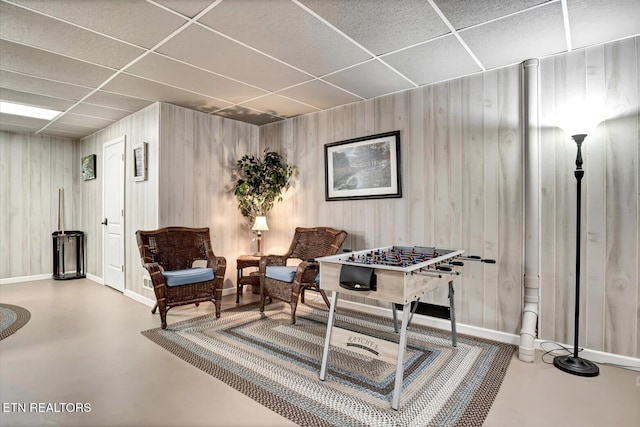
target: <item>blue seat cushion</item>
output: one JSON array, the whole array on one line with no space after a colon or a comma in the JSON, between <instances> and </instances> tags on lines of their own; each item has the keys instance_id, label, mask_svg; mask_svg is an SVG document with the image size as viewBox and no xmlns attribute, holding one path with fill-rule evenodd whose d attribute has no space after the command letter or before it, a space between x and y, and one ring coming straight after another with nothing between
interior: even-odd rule
<instances>
[{"instance_id":1,"label":"blue seat cushion","mask_svg":"<svg viewBox=\"0 0 640 427\"><path fill-rule=\"evenodd\" d=\"M267 266L265 272L265 276L272 279L287 282L289 283L293 282L297 268L296 266Z\"/></svg>"},{"instance_id":2,"label":"blue seat cushion","mask_svg":"<svg viewBox=\"0 0 640 427\"><path fill-rule=\"evenodd\" d=\"M282 281L289 283L292 283L294 279L297 270L297 266L267 266L265 272L265 276L272 279ZM319 281L320 275L318 274L314 280Z\"/></svg>"},{"instance_id":3,"label":"blue seat cushion","mask_svg":"<svg viewBox=\"0 0 640 427\"><path fill-rule=\"evenodd\" d=\"M193 268L181 270L166 271L162 273L166 286L177 286L213 280L215 275L212 268L205 268L200 267L196 268Z\"/></svg>"}]
</instances>

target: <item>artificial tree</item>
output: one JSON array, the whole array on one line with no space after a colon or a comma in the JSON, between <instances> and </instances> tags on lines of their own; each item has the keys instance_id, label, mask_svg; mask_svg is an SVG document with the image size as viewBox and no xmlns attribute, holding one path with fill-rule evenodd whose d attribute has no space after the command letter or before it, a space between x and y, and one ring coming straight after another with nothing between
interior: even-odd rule
<instances>
[{"instance_id":1,"label":"artificial tree","mask_svg":"<svg viewBox=\"0 0 640 427\"><path fill-rule=\"evenodd\" d=\"M249 225L253 224L256 216L264 216L272 209L275 202L282 201L282 195L290 186L290 180L294 171L293 166L287 165L278 153L265 149L262 158L257 158L252 155L244 155L237 163L237 171L238 177L234 189L234 193L238 200L238 206L243 216L248 219Z\"/></svg>"}]
</instances>

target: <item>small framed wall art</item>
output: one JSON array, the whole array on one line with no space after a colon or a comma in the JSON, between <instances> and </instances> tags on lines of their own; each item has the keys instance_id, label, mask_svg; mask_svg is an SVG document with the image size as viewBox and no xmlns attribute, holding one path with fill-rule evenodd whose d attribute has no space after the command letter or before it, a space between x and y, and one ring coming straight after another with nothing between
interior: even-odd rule
<instances>
[{"instance_id":1,"label":"small framed wall art","mask_svg":"<svg viewBox=\"0 0 640 427\"><path fill-rule=\"evenodd\" d=\"M137 144L133 146L133 181L145 181L147 178L147 143L143 142L144 143Z\"/></svg>"},{"instance_id":2,"label":"small framed wall art","mask_svg":"<svg viewBox=\"0 0 640 427\"><path fill-rule=\"evenodd\" d=\"M82 158L82 178L84 181L96 179L96 154L92 154Z\"/></svg>"}]
</instances>

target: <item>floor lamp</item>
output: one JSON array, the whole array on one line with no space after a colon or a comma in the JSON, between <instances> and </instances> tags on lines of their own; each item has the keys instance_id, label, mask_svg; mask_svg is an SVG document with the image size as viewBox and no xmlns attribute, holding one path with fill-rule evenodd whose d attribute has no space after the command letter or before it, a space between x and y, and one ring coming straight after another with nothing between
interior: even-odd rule
<instances>
[{"instance_id":1,"label":"floor lamp","mask_svg":"<svg viewBox=\"0 0 640 427\"><path fill-rule=\"evenodd\" d=\"M553 363L558 369L574 375L589 377L593 377L599 375L599 367L592 362L578 356L579 348L578 344L579 330L580 281L580 242L581 220L581 181L584 175L584 171L582 168L583 161L581 151L582 144L587 135L585 134L578 134L571 136L577 145L576 169L574 175L577 181L577 198L576 241L576 270L574 332L574 350L572 355L555 356Z\"/></svg>"}]
</instances>

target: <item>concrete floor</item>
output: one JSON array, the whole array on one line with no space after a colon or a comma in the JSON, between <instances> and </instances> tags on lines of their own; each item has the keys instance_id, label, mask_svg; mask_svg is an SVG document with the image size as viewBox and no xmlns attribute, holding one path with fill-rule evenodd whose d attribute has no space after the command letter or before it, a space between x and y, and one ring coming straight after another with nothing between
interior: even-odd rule
<instances>
[{"instance_id":1,"label":"concrete floor","mask_svg":"<svg viewBox=\"0 0 640 427\"><path fill-rule=\"evenodd\" d=\"M48 280L0 285L0 302L22 306L31 312L31 320L15 334L0 342L0 426L45 426L49 425L82 426L289 426L294 424L219 381L179 359L141 335L141 331L159 326L159 316L150 314L149 308L107 287L83 279L67 281ZM514 357L498 395L485 422L485 426L530 426L551 425L574 426L640 426L640 372L608 366L600 366L601 372L597 378L586 378L569 375L539 360L532 364L522 363ZM45 404L78 403L81 409L90 406L90 412L61 413L43 412L24 413L19 411L18 403L39 403ZM213 311L213 304L205 303L197 307L175 308L169 311L168 322L172 323ZM245 303L258 299L247 287L241 301ZM235 294L223 297L223 307L235 306Z\"/></svg>"}]
</instances>

